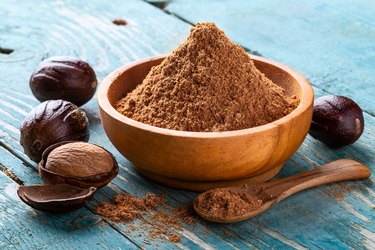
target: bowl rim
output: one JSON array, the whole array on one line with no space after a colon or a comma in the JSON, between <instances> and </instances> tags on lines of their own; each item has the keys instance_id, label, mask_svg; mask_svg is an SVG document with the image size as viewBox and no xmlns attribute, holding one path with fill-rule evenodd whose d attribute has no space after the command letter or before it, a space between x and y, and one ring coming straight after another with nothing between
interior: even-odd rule
<instances>
[{"instance_id":1,"label":"bowl rim","mask_svg":"<svg viewBox=\"0 0 375 250\"><path fill-rule=\"evenodd\" d=\"M143 63L164 58L169 55L167 54L160 55L144 58L124 65L118 68L105 77L98 89L98 100L99 108L103 110L108 115L120 122L139 129L158 134L178 137L201 138L218 138L239 136L257 133L275 128L300 115L306 111L312 105L314 97L314 92L312 87L308 82L306 78L295 70L286 65L260 56L250 55L253 60L258 61L272 65L284 71L290 75L296 80L300 87L302 92L299 105L289 114L281 118L270 123L255 127L238 130L215 132L196 132L175 130L157 127L134 120L123 115L114 108L109 101L108 96L108 91L111 85L114 81L117 78L130 68Z\"/></svg>"}]
</instances>

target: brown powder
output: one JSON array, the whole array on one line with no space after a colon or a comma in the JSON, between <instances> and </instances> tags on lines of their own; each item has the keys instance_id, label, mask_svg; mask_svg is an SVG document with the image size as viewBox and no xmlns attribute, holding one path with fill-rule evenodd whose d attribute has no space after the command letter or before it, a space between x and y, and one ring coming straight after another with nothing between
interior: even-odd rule
<instances>
[{"instance_id":1,"label":"brown powder","mask_svg":"<svg viewBox=\"0 0 375 250\"><path fill-rule=\"evenodd\" d=\"M116 104L116 109L124 115L135 120L155 126L169 129L189 131L225 131L243 129L261 125L274 121L288 114L296 107L298 100L286 96L283 88L276 85L257 69L249 55L240 47L230 41L226 35L212 23L199 23L191 30L187 39L160 64L152 69L140 85Z\"/></svg>"},{"instance_id":2,"label":"brown powder","mask_svg":"<svg viewBox=\"0 0 375 250\"><path fill-rule=\"evenodd\" d=\"M179 242L181 240L181 236L175 232L183 231L182 222L191 225L196 221L196 217L193 213L193 209L189 207L179 208L175 208L171 213L163 212L159 212L153 213L159 205L164 205L166 206L164 197L159 197L152 193L147 193L144 198L139 198L126 194L118 194L112 199L112 203L102 203L94 209L97 214L114 221L119 222L127 222L135 220L133 219L143 218L140 226L129 225L127 233L131 233L137 230L141 232L138 236L141 237L147 237L150 239L160 239L175 243Z\"/></svg>"},{"instance_id":3,"label":"brown powder","mask_svg":"<svg viewBox=\"0 0 375 250\"><path fill-rule=\"evenodd\" d=\"M157 208L160 204L164 202L165 198L163 197L159 197L152 193L147 193L144 198L140 198L134 197L129 194L121 194L115 195L112 200L112 204L108 203L103 203L96 207L95 211L97 214L110 219L114 221L128 221L137 218L141 217L145 211L153 210Z\"/></svg>"},{"instance_id":4,"label":"brown powder","mask_svg":"<svg viewBox=\"0 0 375 250\"><path fill-rule=\"evenodd\" d=\"M169 235L169 241L176 243L180 242L182 237L180 235L174 234L173 233Z\"/></svg>"},{"instance_id":5,"label":"brown powder","mask_svg":"<svg viewBox=\"0 0 375 250\"><path fill-rule=\"evenodd\" d=\"M231 237L236 237L235 233L233 233L233 232L226 229L224 231L225 235L227 235Z\"/></svg>"},{"instance_id":6,"label":"brown powder","mask_svg":"<svg viewBox=\"0 0 375 250\"><path fill-rule=\"evenodd\" d=\"M330 189L325 190L325 193L332 198L333 198L338 201L340 201L344 200L345 196L345 194L342 189L341 189L339 185L335 184L330 187Z\"/></svg>"},{"instance_id":7,"label":"brown powder","mask_svg":"<svg viewBox=\"0 0 375 250\"><path fill-rule=\"evenodd\" d=\"M237 216L240 216L250 211L255 210L259 208L263 205L264 201L255 195L249 193L243 192L234 192L230 190L226 189L215 189L208 192L203 195L199 196L195 202L195 206L199 208L203 213L216 218L225 218Z\"/></svg>"},{"instance_id":8,"label":"brown powder","mask_svg":"<svg viewBox=\"0 0 375 250\"><path fill-rule=\"evenodd\" d=\"M191 225L195 223L196 222L196 218L192 211L193 211L192 208L188 207L184 207L186 208L176 208L173 210L172 217L175 218L180 219L187 224Z\"/></svg>"},{"instance_id":9,"label":"brown powder","mask_svg":"<svg viewBox=\"0 0 375 250\"><path fill-rule=\"evenodd\" d=\"M363 190L363 186L359 185L355 186L354 184L352 185L351 186L345 183L340 183L342 184L333 184L329 186L329 188L324 190L324 191L329 197L333 198L338 201L343 201L348 193L355 191Z\"/></svg>"}]
</instances>

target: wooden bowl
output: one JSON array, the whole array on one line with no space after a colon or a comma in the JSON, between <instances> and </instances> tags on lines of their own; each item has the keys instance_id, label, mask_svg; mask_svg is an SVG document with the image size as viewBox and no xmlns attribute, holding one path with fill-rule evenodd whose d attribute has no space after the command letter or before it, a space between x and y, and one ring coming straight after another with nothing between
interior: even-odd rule
<instances>
[{"instance_id":1,"label":"wooden bowl","mask_svg":"<svg viewBox=\"0 0 375 250\"><path fill-rule=\"evenodd\" d=\"M190 190L203 191L211 188L251 182L262 182L268 180L278 173L286 160L299 148L307 134L312 119L313 91L312 87L302 75L285 65L261 57L251 56L257 68L275 83L285 88L287 95L295 95L301 100L299 106L292 112L286 116L269 124L247 129L223 132L192 132L171 130L148 125L134 120L122 115L113 107L116 102L141 83L152 67L161 63L166 55L162 55L137 61L119 68L105 78L98 91L98 99L102 124L108 137L116 148L144 175L152 179L169 186Z\"/></svg>"}]
</instances>

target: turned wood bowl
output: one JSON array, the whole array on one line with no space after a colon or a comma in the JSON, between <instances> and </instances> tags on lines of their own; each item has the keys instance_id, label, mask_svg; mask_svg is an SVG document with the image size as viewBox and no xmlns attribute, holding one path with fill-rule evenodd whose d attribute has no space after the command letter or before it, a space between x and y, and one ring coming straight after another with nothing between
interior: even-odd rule
<instances>
[{"instance_id":1,"label":"turned wood bowl","mask_svg":"<svg viewBox=\"0 0 375 250\"><path fill-rule=\"evenodd\" d=\"M152 67L161 63L166 55L162 55L137 61L121 67L113 72L104 79L98 91L98 100L102 124L109 139L122 155L132 163L140 173L151 179L172 187L198 191L202 191L212 188L245 183L253 183L262 182L272 178L279 172L283 165L301 145L309 130L312 117L312 110L314 93L312 87L302 75L289 67L280 63L256 56L251 56L257 68L276 84L285 88L286 94L290 96L295 95L300 99L300 103L296 109L286 116L268 124L256 127L241 130L221 132L195 132L179 131L161 128L142 123L129 118L116 111L114 104L141 83Z\"/></svg>"}]
</instances>

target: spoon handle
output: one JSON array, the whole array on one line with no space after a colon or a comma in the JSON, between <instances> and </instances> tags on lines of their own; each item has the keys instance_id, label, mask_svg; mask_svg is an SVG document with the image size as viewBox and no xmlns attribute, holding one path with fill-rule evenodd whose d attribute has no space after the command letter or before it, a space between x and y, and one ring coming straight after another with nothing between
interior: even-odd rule
<instances>
[{"instance_id":1,"label":"spoon handle","mask_svg":"<svg viewBox=\"0 0 375 250\"><path fill-rule=\"evenodd\" d=\"M277 200L282 200L289 196L302 190L321 185L335 182L359 179L367 178L372 174L367 167L360 163L353 160L345 159L340 159L332 162L312 170L298 174L285 178L268 182L263 185L265 191L273 197L277 197Z\"/></svg>"}]
</instances>

